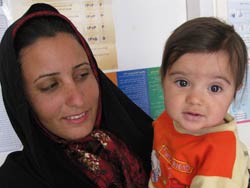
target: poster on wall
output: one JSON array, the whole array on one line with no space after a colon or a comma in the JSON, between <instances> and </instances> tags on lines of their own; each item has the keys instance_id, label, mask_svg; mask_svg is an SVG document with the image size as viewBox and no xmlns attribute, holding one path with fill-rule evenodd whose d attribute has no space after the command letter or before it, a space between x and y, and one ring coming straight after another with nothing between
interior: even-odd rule
<instances>
[{"instance_id":1,"label":"poster on wall","mask_svg":"<svg viewBox=\"0 0 250 188\"><path fill-rule=\"evenodd\" d=\"M236 96L234 101L231 106L230 109L231 114L233 114L236 119L238 123L243 123L250 122L250 80L248 75L248 80L245 80L243 87L239 90ZM246 74L250 75L250 64L248 64L248 73Z\"/></svg>"},{"instance_id":2,"label":"poster on wall","mask_svg":"<svg viewBox=\"0 0 250 188\"><path fill-rule=\"evenodd\" d=\"M20 150L22 147L22 145L16 134L13 129L13 128L10 123L10 121L5 110L2 98L2 96L1 92L0 93L0 126L0 152L7 152L16 150ZM0 86L0 91L1 91L1 85Z\"/></svg>"},{"instance_id":3,"label":"poster on wall","mask_svg":"<svg viewBox=\"0 0 250 188\"><path fill-rule=\"evenodd\" d=\"M164 105L163 92L161 87L159 71L159 67L151 67L153 68L138 69L105 73L124 93L136 104L142 109L150 116L155 120L164 110Z\"/></svg>"},{"instance_id":4,"label":"poster on wall","mask_svg":"<svg viewBox=\"0 0 250 188\"><path fill-rule=\"evenodd\" d=\"M1 40L3 35L8 26L8 22L7 17L2 6L0 6L0 42Z\"/></svg>"},{"instance_id":5,"label":"poster on wall","mask_svg":"<svg viewBox=\"0 0 250 188\"><path fill-rule=\"evenodd\" d=\"M21 16L32 4L37 3L45 3L50 4L58 9L60 13L61 13L70 19L85 38L90 46L97 61L99 67L103 70L112 69L116 69L118 68L116 48L115 41L115 35L114 24L112 14L112 0L53 0L12 0L10 4L10 10L13 20L15 20Z\"/></svg>"},{"instance_id":6,"label":"poster on wall","mask_svg":"<svg viewBox=\"0 0 250 188\"><path fill-rule=\"evenodd\" d=\"M3 152L7 152L11 151L20 150L22 147L22 145L16 134L13 129L11 125L6 111L4 105L2 97L1 88L1 84L0 86L0 153ZM0 1L0 42L1 40L3 35L8 26L8 20L7 16L6 11L3 6L3 1Z\"/></svg>"},{"instance_id":7,"label":"poster on wall","mask_svg":"<svg viewBox=\"0 0 250 188\"><path fill-rule=\"evenodd\" d=\"M250 20L250 0L228 0L228 14L227 19L228 17L228 22L233 25L235 29L243 39L247 47L248 53L249 56L250 54L250 24L249 26ZM248 62L248 76L244 82L244 86L239 91L236 96L234 101L230 108L230 112L233 114L239 124L240 123L250 122L250 79L249 75L250 71L250 65Z\"/></svg>"},{"instance_id":8,"label":"poster on wall","mask_svg":"<svg viewBox=\"0 0 250 188\"><path fill-rule=\"evenodd\" d=\"M227 19L229 23L233 25L236 30L240 35L243 39L248 49L248 54L250 54L250 27L249 23L250 19L250 0L228 0L228 14Z\"/></svg>"}]
</instances>

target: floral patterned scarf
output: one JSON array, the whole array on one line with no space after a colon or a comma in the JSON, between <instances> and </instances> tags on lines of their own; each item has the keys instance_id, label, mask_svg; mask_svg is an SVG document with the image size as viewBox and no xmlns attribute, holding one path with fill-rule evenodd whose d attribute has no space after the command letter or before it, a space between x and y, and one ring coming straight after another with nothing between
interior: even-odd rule
<instances>
[{"instance_id":1,"label":"floral patterned scarf","mask_svg":"<svg viewBox=\"0 0 250 188\"><path fill-rule=\"evenodd\" d=\"M136 158L129 150L125 144L120 140L110 133L99 130L95 130L89 135L84 144L82 143L71 143L66 150L69 157L75 161L77 165L81 168L83 173L97 185L101 188L106 188L110 187L115 188L139 188L144 187L147 183L147 181L145 173L141 163Z\"/></svg>"}]
</instances>

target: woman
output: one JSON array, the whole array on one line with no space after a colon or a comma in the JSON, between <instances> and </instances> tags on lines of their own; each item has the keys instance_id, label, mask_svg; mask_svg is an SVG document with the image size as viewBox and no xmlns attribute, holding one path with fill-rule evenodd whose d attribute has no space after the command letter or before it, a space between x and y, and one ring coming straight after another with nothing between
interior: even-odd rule
<instances>
[{"instance_id":1,"label":"woman","mask_svg":"<svg viewBox=\"0 0 250 188\"><path fill-rule=\"evenodd\" d=\"M0 46L0 77L4 102L10 121L22 143L24 147L22 151L11 153L7 158L0 170L0 187L34 187L38 188L47 187L103 187L146 187L150 169L150 155L152 144L152 130L151 125L152 119L148 116L125 96L102 72L98 67L89 46L70 21L50 5L42 4L35 4L18 20L7 29Z\"/></svg>"}]
</instances>

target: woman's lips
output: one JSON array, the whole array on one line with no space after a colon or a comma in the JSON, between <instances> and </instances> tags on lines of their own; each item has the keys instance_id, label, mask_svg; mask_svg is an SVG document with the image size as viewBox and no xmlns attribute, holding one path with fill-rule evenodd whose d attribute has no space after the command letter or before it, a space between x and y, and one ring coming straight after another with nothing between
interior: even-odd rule
<instances>
[{"instance_id":1,"label":"woman's lips","mask_svg":"<svg viewBox=\"0 0 250 188\"><path fill-rule=\"evenodd\" d=\"M87 118L87 114L89 113L86 112L85 112L75 115L68 116L64 118L62 118L66 120L70 123L77 124L84 122Z\"/></svg>"}]
</instances>

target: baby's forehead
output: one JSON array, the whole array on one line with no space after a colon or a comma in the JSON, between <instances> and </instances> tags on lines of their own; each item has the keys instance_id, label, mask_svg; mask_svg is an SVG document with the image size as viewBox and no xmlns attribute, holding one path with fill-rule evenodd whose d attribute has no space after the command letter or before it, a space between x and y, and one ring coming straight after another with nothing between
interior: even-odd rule
<instances>
[{"instance_id":1,"label":"baby's forehead","mask_svg":"<svg viewBox=\"0 0 250 188\"><path fill-rule=\"evenodd\" d=\"M224 74L228 75L232 75L232 69L229 60L229 56L225 53L221 51L213 53L187 53L183 55L179 58L168 68L167 73L174 73L172 72L188 75L188 74L197 75L220 75L220 74L224 75Z\"/></svg>"},{"instance_id":2,"label":"baby's forehead","mask_svg":"<svg viewBox=\"0 0 250 188\"><path fill-rule=\"evenodd\" d=\"M196 64L201 66L207 63L211 65L214 64L221 64L225 66L230 68L230 58L227 52L220 50L221 51L211 52L189 52L185 53L176 59L169 68L171 68L177 64L180 64L188 66L190 64Z\"/></svg>"}]
</instances>

